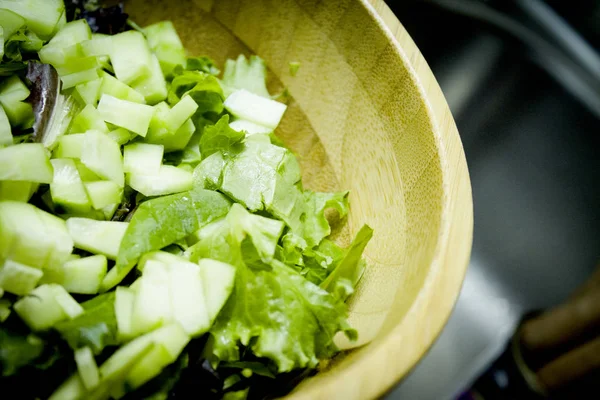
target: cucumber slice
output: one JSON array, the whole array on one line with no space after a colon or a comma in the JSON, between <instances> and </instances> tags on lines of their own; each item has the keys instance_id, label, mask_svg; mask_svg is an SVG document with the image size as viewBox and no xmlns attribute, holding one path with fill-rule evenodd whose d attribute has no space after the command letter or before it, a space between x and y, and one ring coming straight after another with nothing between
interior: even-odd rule
<instances>
[{"instance_id":1,"label":"cucumber slice","mask_svg":"<svg viewBox=\"0 0 600 400\"><path fill-rule=\"evenodd\" d=\"M136 103L144 104L145 102L144 96L129 86L115 78L111 75L107 73L103 73L102 78L101 94L106 94L122 100L130 101Z\"/></svg>"},{"instance_id":2,"label":"cucumber slice","mask_svg":"<svg viewBox=\"0 0 600 400\"><path fill-rule=\"evenodd\" d=\"M1 301L0 299L0 322L2 323L6 321L10 315L12 310L11 309L12 305L10 301L6 299L2 299Z\"/></svg>"},{"instance_id":3,"label":"cucumber slice","mask_svg":"<svg viewBox=\"0 0 600 400\"><path fill-rule=\"evenodd\" d=\"M173 264L177 264L188 263L197 269L200 268L195 264L190 262L186 259L180 256L169 253L162 251L157 251L155 252L150 252L141 257L137 265L137 269L142 272L145 266L148 261L157 261L169 266Z\"/></svg>"},{"instance_id":4,"label":"cucumber slice","mask_svg":"<svg viewBox=\"0 0 600 400\"><path fill-rule=\"evenodd\" d=\"M111 181L96 181L92 182L85 182L84 185L91 202L94 209L98 210L102 210L107 207L121 202L123 191L117 184Z\"/></svg>"},{"instance_id":5,"label":"cucumber slice","mask_svg":"<svg viewBox=\"0 0 600 400\"><path fill-rule=\"evenodd\" d=\"M87 167L80 161L75 159L75 163L79 173L80 177L83 182L88 182L99 181L103 179Z\"/></svg>"},{"instance_id":6,"label":"cucumber slice","mask_svg":"<svg viewBox=\"0 0 600 400\"><path fill-rule=\"evenodd\" d=\"M109 131L108 127L102 117L98 111L92 104L88 105L73 119L72 124L69 130L69 133L84 133L89 130L93 130L103 132L107 132Z\"/></svg>"},{"instance_id":7,"label":"cucumber slice","mask_svg":"<svg viewBox=\"0 0 600 400\"><path fill-rule=\"evenodd\" d=\"M93 68L81 71L76 72L61 76L62 86L62 91L76 86L82 84L98 79L99 76L98 71L99 71L98 66L93 67Z\"/></svg>"},{"instance_id":8,"label":"cucumber slice","mask_svg":"<svg viewBox=\"0 0 600 400\"><path fill-rule=\"evenodd\" d=\"M146 265L144 274L142 278L134 300L131 326L135 334L142 334L155 329L172 320L172 314L170 298L169 273L167 266L159 262L153 261L149 261Z\"/></svg>"},{"instance_id":9,"label":"cucumber slice","mask_svg":"<svg viewBox=\"0 0 600 400\"><path fill-rule=\"evenodd\" d=\"M165 102L155 105L156 112L151 121L148 133L145 139L146 143L159 144L164 146L165 152L175 151L184 149L190 140L195 131L195 127L191 119L188 119L176 132L168 130L166 120L169 114L170 108Z\"/></svg>"},{"instance_id":10,"label":"cucumber slice","mask_svg":"<svg viewBox=\"0 0 600 400\"><path fill-rule=\"evenodd\" d=\"M4 34L4 30L1 25L0 28L0 60L4 55L4 45L5 41Z\"/></svg>"},{"instance_id":11,"label":"cucumber slice","mask_svg":"<svg viewBox=\"0 0 600 400\"><path fill-rule=\"evenodd\" d=\"M229 264L210 259L201 259L198 264L200 266L202 279L204 287L206 309L211 323L215 320L218 314L231 294L233 290L235 280L236 268Z\"/></svg>"},{"instance_id":12,"label":"cucumber slice","mask_svg":"<svg viewBox=\"0 0 600 400\"><path fill-rule=\"evenodd\" d=\"M71 218L66 221L67 229L76 247L90 252L96 254L101 254L114 261L118 254L120 244L127 228L128 223L124 222L110 221L97 221L92 219L82 218Z\"/></svg>"},{"instance_id":13,"label":"cucumber slice","mask_svg":"<svg viewBox=\"0 0 600 400\"><path fill-rule=\"evenodd\" d=\"M19 316L32 330L39 331L49 329L59 322L70 318L59 301L59 296L70 296L61 285L55 284L47 284L38 287L29 293L30 295L22 298L15 303L13 308Z\"/></svg>"},{"instance_id":14,"label":"cucumber slice","mask_svg":"<svg viewBox=\"0 0 600 400\"><path fill-rule=\"evenodd\" d=\"M171 304L173 312L173 319L181 324L186 333L193 337L205 333L210 328L211 322L205 306L205 296L201 271L197 266L190 263L184 264L174 264L170 265L170 288ZM185 264L191 264L193 268L186 268Z\"/></svg>"},{"instance_id":15,"label":"cucumber slice","mask_svg":"<svg viewBox=\"0 0 600 400\"><path fill-rule=\"evenodd\" d=\"M82 307L62 286L58 285L55 289L54 287L55 292L56 300L65 313L68 317L70 319L76 318L84 312Z\"/></svg>"},{"instance_id":16,"label":"cucumber slice","mask_svg":"<svg viewBox=\"0 0 600 400\"><path fill-rule=\"evenodd\" d=\"M13 144L13 138L9 119L1 104L0 105L0 146L9 146Z\"/></svg>"},{"instance_id":17,"label":"cucumber slice","mask_svg":"<svg viewBox=\"0 0 600 400\"><path fill-rule=\"evenodd\" d=\"M169 165L162 165L157 174L150 175L142 174L127 174L127 184L134 189L146 196L157 196L171 194L191 190L193 186L193 177L192 173L183 170Z\"/></svg>"},{"instance_id":18,"label":"cucumber slice","mask_svg":"<svg viewBox=\"0 0 600 400\"><path fill-rule=\"evenodd\" d=\"M97 57L75 57L73 58L66 59L64 64L56 67L57 72L61 77L83 71L95 69L99 69L100 67Z\"/></svg>"},{"instance_id":19,"label":"cucumber slice","mask_svg":"<svg viewBox=\"0 0 600 400\"><path fill-rule=\"evenodd\" d=\"M69 378L58 388L55 391L49 398L49 400L78 400L82 399L85 394L86 396L86 390L80 377L78 373L75 373Z\"/></svg>"},{"instance_id":20,"label":"cucumber slice","mask_svg":"<svg viewBox=\"0 0 600 400\"><path fill-rule=\"evenodd\" d=\"M229 124L232 129L239 132L244 131L247 135L260 134L265 134L272 133L273 129L259 125L249 121L243 120L235 120Z\"/></svg>"},{"instance_id":21,"label":"cucumber slice","mask_svg":"<svg viewBox=\"0 0 600 400\"><path fill-rule=\"evenodd\" d=\"M25 25L25 20L20 16L9 10L5 9L0 9L0 26L3 30L5 39L9 38L20 29Z\"/></svg>"},{"instance_id":22,"label":"cucumber slice","mask_svg":"<svg viewBox=\"0 0 600 400\"><path fill-rule=\"evenodd\" d=\"M7 200L26 202L28 202L31 197L37 188L37 185L32 182L22 181L0 181L0 201Z\"/></svg>"},{"instance_id":23,"label":"cucumber slice","mask_svg":"<svg viewBox=\"0 0 600 400\"><path fill-rule=\"evenodd\" d=\"M189 342L190 338L185 332L179 324L175 323L163 327L147 334L148 339L154 342L158 345L138 360L128 373L126 380L126 385L134 389L138 388L159 374L166 367L174 362ZM136 340L144 339L144 336Z\"/></svg>"},{"instance_id":24,"label":"cucumber slice","mask_svg":"<svg viewBox=\"0 0 600 400\"><path fill-rule=\"evenodd\" d=\"M99 370L94 358L92 350L88 347L84 347L76 350L74 356L80 378L86 390L91 390L98 386L100 382Z\"/></svg>"},{"instance_id":25,"label":"cucumber slice","mask_svg":"<svg viewBox=\"0 0 600 400\"><path fill-rule=\"evenodd\" d=\"M155 54L159 60L162 71L165 76L170 76L174 68L178 65L185 65L186 61L186 53L181 41L171 21L162 21L146 27L144 30L148 43L151 49Z\"/></svg>"},{"instance_id":26,"label":"cucumber slice","mask_svg":"<svg viewBox=\"0 0 600 400\"><path fill-rule=\"evenodd\" d=\"M104 215L104 219L108 221L110 221L113 217L115 213L119 206L119 203L115 203L105 207L101 210Z\"/></svg>"},{"instance_id":27,"label":"cucumber slice","mask_svg":"<svg viewBox=\"0 0 600 400\"><path fill-rule=\"evenodd\" d=\"M117 322L118 334L122 340L128 340L135 336L131 323L132 321L133 307L135 299L135 292L129 288L120 286L116 288L115 309L115 314Z\"/></svg>"},{"instance_id":28,"label":"cucumber slice","mask_svg":"<svg viewBox=\"0 0 600 400\"><path fill-rule=\"evenodd\" d=\"M63 286L69 293L86 294L98 294L100 285L107 272L107 258L103 255L96 255L94 256L86 257L66 262L63 267L64 275Z\"/></svg>"},{"instance_id":29,"label":"cucumber slice","mask_svg":"<svg viewBox=\"0 0 600 400\"><path fill-rule=\"evenodd\" d=\"M170 109L165 118L165 122L166 128L170 131L175 132L195 113L198 108L198 104L188 95L185 95L177 104Z\"/></svg>"},{"instance_id":30,"label":"cucumber slice","mask_svg":"<svg viewBox=\"0 0 600 400\"><path fill-rule=\"evenodd\" d=\"M23 101L28 98L30 92L26 85L21 80L18 76L13 75L0 84L0 103L11 125L14 127L20 126L26 128L30 127L33 122L33 113L31 105Z\"/></svg>"},{"instance_id":31,"label":"cucumber slice","mask_svg":"<svg viewBox=\"0 0 600 400\"><path fill-rule=\"evenodd\" d=\"M112 48L110 54L110 58L117 78L121 81L128 85L146 78L150 75L151 53L147 42L143 34L136 31L126 31L112 36Z\"/></svg>"},{"instance_id":32,"label":"cucumber slice","mask_svg":"<svg viewBox=\"0 0 600 400\"><path fill-rule=\"evenodd\" d=\"M125 128L141 136L146 136L150 122L154 114L154 108L150 106L119 99L104 93L101 98L98 106L98 110L103 119L119 127Z\"/></svg>"},{"instance_id":33,"label":"cucumber slice","mask_svg":"<svg viewBox=\"0 0 600 400\"><path fill-rule=\"evenodd\" d=\"M83 134L71 134L69 135L61 136L58 141L56 149L54 150L53 157L58 158L73 158L77 159L81 158L82 150L83 143L85 135Z\"/></svg>"},{"instance_id":34,"label":"cucumber slice","mask_svg":"<svg viewBox=\"0 0 600 400\"><path fill-rule=\"evenodd\" d=\"M0 8L7 9L19 15L26 20L27 27L42 39L47 40L55 31L61 19L61 15L64 13L65 7L62 0L30 0L26 1L4 0L0 0Z\"/></svg>"},{"instance_id":35,"label":"cucumber slice","mask_svg":"<svg viewBox=\"0 0 600 400\"><path fill-rule=\"evenodd\" d=\"M39 269L35 268L10 260L6 260L0 270L0 288L7 292L22 296L28 294L35 288L42 277L44 273Z\"/></svg>"},{"instance_id":36,"label":"cucumber slice","mask_svg":"<svg viewBox=\"0 0 600 400\"><path fill-rule=\"evenodd\" d=\"M17 145L6 147L0 149L0 180L17 181L25 181L43 183L51 183L53 179L53 170L46 151L42 144L36 143L23 143Z\"/></svg>"},{"instance_id":37,"label":"cucumber slice","mask_svg":"<svg viewBox=\"0 0 600 400\"><path fill-rule=\"evenodd\" d=\"M27 87L17 75L13 75L3 81L0 85L0 102L12 103L25 100L27 99L30 93L29 89Z\"/></svg>"},{"instance_id":38,"label":"cucumber slice","mask_svg":"<svg viewBox=\"0 0 600 400\"><path fill-rule=\"evenodd\" d=\"M67 258L72 253L73 242L67 230L65 222L61 219L37 208L31 204L11 201L1 201L0 206L0 259L9 259L30 266L38 268L45 268L52 265L62 265Z\"/></svg>"},{"instance_id":39,"label":"cucumber slice","mask_svg":"<svg viewBox=\"0 0 600 400\"><path fill-rule=\"evenodd\" d=\"M102 83L102 79L99 78L94 80L84 83L77 85L75 89L72 94L82 106L90 105L96 107L100 97L100 90Z\"/></svg>"},{"instance_id":40,"label":"cucumber slice","mask_svg":"<svg viewBox=\"0 0 600 400\"><path fill-rule=\"evenodd\" d=\"M116 142L120 145L124 145L137 136L136 134L130 132L126 129L122 128L118 128L109 132L107 135Z\"/></svg>"},{"instance_id":41,"label":"cucumber slice","mask_svg":"<svg viewBox=\"0 0 600 400\"><path fill-rule=\"evenodd\" d=\"M191 119L188 119L175 134L172 140L168 141L168 142L165 146L165 151L172 151L183 150L189 144L190 140L196 131L194 124Z\"/></svg>"},{"instance_id":42,"label":"cucumber slice","mask_svg":"<svg viewBox=\"0 0 600 400\"><path fill-rule=\"evenodd\" d=\"M67 212L83 213L91 211L91 203L77 169L75 162L71 159L56 159L50 160L54 169L54 177L53 181L50 185L50 191L54 204L62 206Z\"/></svg>"},{"instance_id":43,"label":"cucumber slice","mask_svg":"<svg viewBox=\"0 0 600 400\"><path fill-rule=\"evenodd\" d=\"M15 128L19 127L25 129L31 128L33 126L34 118L33 112L31 104L22 101L12 102L12 103L0 101L0 105L2 105L12 127Z\"/></svg>"},{"instance_id":44,"label":"cucumber slice","mask_svg":"<svg viewBox=\"0 0 600 400\"><path fill-rule=\"evenodd\" d=\"M132 84L134 89L141 94L142 94L146 102L151 105L159 103L167 98L168 91L165 79L158 59L155 55L151 55L149 67L150 72L149 76Z\"/></svg>"},{"instance_id":45,"label":"cucumber slice","mask_svg":"<svg viewBox=\"0 0 600 400\"><path fill-rule=\"evenodd\" d=\"M124 187L124 182L123 161L119 145L105 134L97 131L87 131L85 135L82 149L81 162L87 167L99 176L105 179L111 180L121 187Z\"/></svg>"},{"instance_id":46,"label":"cucumber slice","mask_svg":"<svg viewBox=\"0 0 600 400\"><path fill-rule=\"evenodd\" d=\"M156 174L158 173L162 163L164 151L164 147L161 145L148 144L142 143L135 143L124 146L124 170L126 173L143 174Z\"/></svg>"},{"instance_id":47,"label":"cucumber slice","mask_svg":"<svg viewBox=\"0 0 600 400\"><path fill-rule=\"evenodd\" d=\"M225 108L233 115L237 118L245 120L273 129L277 127L287 107L285 104L266 98L243 89L234 92L228 96L224 103Z\"/></svg>"},{"instance_id":48,"label":"cucumber slice","mask_svg":"<svg viewBox=\"0 0 600 400\"><path fill-rule=\"evenodd\" d=\"M97 36L96 34L92 34L92 39L83 41L80 43L82 51L85 56L109 56L111 52L112 48L112 40L110 36Z\"/></svg>"}]
</instances>

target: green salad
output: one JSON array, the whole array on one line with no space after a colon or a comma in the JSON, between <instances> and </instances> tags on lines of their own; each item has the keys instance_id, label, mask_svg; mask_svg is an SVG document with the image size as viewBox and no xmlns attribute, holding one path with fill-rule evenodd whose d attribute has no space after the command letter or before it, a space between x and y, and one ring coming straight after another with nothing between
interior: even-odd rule
<instances>
[{"instance_id":1,"label":"green salad","mask_svg":"<svg viewBox=\"0 0 600 400\"><path fill-rule=\"evenodd\" d=\"M343 333L353 341L358 333L348 325L346 302L364 272L363 252L373 232L365 225L347 248L332 241L329 210L334 209L343 219L349 211L348 192L322 193L303 188L297 157L274 134L288 107L266 88L266 65L258 56L241 56L218 67L210 57L188 55L171 21L163 21L141 28L128 19L121 5L101 8L95 1L71 0L0 0L0 386L6 398L66 400L85 399L261 399L282 396L339 351L333 337ZM289 63L295 75L301 65Z\"/></svg>"}]
</instances>

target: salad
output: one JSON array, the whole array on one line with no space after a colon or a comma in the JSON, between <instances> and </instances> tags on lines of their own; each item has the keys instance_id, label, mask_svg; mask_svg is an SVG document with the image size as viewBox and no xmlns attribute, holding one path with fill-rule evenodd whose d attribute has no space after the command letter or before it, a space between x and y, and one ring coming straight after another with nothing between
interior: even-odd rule
<instances>
[{"instance_id":1,"label":"salad","mask_svg":"<svg viewBox=\"0 0 600 400\"><path fill-rule=\"evenodd\" d=\"M342 333L355 340L357 333L348 325L346 302L364 272L363 252L373 233L366 224L346 249L331 240L330 209L343 217L349 212L348 192L322 193L303 188L297 157L273 134L286 111L286 104L266 89L266 64L257 56L226 61L222 72L209 57L188 55L171 21L164 21L141 28L128 19L121 5L104 8L92 1L32 0L0 0L0 349L0 384L4 396L22 399L258 399L282 396L339 351L333 337ZM295 73L300 65L289 63Z\"/></svg>"}]
</instances>

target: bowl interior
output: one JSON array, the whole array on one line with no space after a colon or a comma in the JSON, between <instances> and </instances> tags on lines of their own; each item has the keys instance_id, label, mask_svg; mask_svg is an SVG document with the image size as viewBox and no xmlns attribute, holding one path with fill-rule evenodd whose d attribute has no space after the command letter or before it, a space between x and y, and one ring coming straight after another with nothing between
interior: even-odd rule
<instances>
[{"instance_id":1,"label":"bowl interior","mask_svg":"<svg viewBox=\"0 0 600 400\"><path fill-rule=\"evenodd\" d=\"M440 238L446 235L443 216L447 207L445 150L422 88L408 58L366 4L357 0L327 1L305 0L203 0L170 2L157 0L130 0L126 9L140 26L167 19L172 20L190 54L211 56L221 67L227 58L254 53L264 58L270 70L269 85L272 94L286 87L293 97L282 122L276 133L298 156L301 164L305 186L314 190L350 190L350 216L336 225L335 238L344 245L367 222L374 230L374 237L364 253L369 266L355 294L350 300L350 324L359 330L359 343L350 344L340 338L339 343L343 348L366 345L340 355L318 376L302 384L292 395L309 398L368 398L380 394L413 365L429 346L447 318L451 304L439 308L437 302L452 303L460 287L464 265L449 274L454 277L443 293L435 293L438 277L432 278L436 270L444 267L442 262L435 262L440 253ZM290 75L289 62L300 62L300 68L295 76ZM373 368L367 381L364 368ZM427 310L437 310L430 317Z\"/></svg>"}]
</instances>

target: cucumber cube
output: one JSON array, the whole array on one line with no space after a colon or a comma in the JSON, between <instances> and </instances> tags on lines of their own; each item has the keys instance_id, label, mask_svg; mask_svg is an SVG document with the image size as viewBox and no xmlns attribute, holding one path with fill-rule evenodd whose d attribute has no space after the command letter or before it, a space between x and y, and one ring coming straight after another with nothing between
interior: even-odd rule
<instances>
[{"instance_id":1,"label":"cucumber cube","mask_svg":"<svg viewBox=\"0 0 600 400\"><path fill-rule=\"evenodd\" d=\"M33 110L31 104L23 101L8 102L4 102L0 101L0 106L1 104L13 128L19 127L25 129L32 128L34 120Z\"/></svg>"},{"instance_id":2,"label":"cucumber cube","mask_svg":"<svg viewBox=\"0 0 600 400\"><path fill-rule=\"evenodd\" d=\"M168 112L165 118L165 123L166 127L169 131L176 132L188 119L192 117L198 108L198 104L188 95L186 95L172 108Z\"/></svg>"},{"instance_id":3,"label":"cucumber cube","mask_svg":"<svg viewBox=\"0 0 600 400\"><path fill-rule=\"evenodd\" d=\"M5 41L9 38L20 29L25 25L25 20L19 15L7 9L0 9L0 26L3 29Z\"/></svg>"},{"instance_id":4,"label":"cucumber cube","mask_svg":"<svg viewBox=\"0 0 600 400\"><path fill-rule=\"evenodd\" d=\"M4 30L1 25L0 28L0 60L4 55L4 44L5 40L4 35Z\"/></svg>"},{"instance_id":5,"label":"cucumber cube","mask_svg":"<svg viewBox=\"0 0 600 400\"><path fill-rule=\"evenodd\" d=\"M62 91L76 86L82 84L98 79L98 66L94 66L93 68L80 71L61 76L62 86Z\"/></svg>"},{"instance_id":6,"label":"cucumber cube","mask_svg":"<svg viewBox=\"0 0 600 400\"><path fill-rule=\"evenodd\" d=\"M104 219L108 221L110 221L113 217L118 208L120 203L115 203L105 207L101 210L104 215Z\"/></svg>"},{"instance_id":7,"label":"cucumber cube","mask_svg":"<svg viewBox=\"0 0 600 400\"><path fill-rule=\"evenodd\" d=\"M49 398L48 400L77 400L83 398L83 396L87 394L85 387L78 373L75 373L59 386Z\"/></svg>"},{"instance_id":8,"label":"cucumber cube","mask_svg":"<svg viewBox=\"0 0 600 400\"><path fill-rule=\"evenodd\" d=\"M50 160L54 169L54 179L50 186L51 196L55 205L60 205L68 212L76 212L83 213L91 211L91 203L77 169L75 162L71 159L56 159Z\"/></svg>"},{"instance_id":9,"label":"cucumber cube","mask_svg":"<svg viewBox=\"0 0 600 400\"><path fill-rule=\"evenodd\" d=\"M146 196L158 196L182 192L193 189L193 175L189 172L170 165L162 165L157 174L150 175L144 174L127 174L127 184L134 189Z\"/></svg>"},{"instance_id":10,"label":"cucumber cube","mask_svg":"<svg viewBox=\"0 0 600 400\"><path fill-rule=\"evenodd\" d=\"M0 206L0 259L9 259L32 267L43 268L53 265L62 265L72 252L73 242L67 230L65 221L53 215L41 210L30 204L26 203L10 201L1 201Z\"/></svg>"},{"instance_id":11,"label":"cucumber cube","mask_svg":"<svg viewBox=\"0 0 600 400\"><path fill-rule=\"evenodd\" d=\"M85 182L84 185L88 195L92 203L93 208L97 210L102 210L107 207L121 202L123 191L117 184L111 181L94 181L92 182Z\"/></svg>"},{"instance_id":12,"label":"cucumber cube","mask_svg":"<svg viewBox=\"0 0 600 400\"><path fill-rule=\"evenodd\" d=\"M2 299L1 301L0 299L0 323L2 323L6 321L10 315L11 313L11 307L12 305L10 301L6 299Z\"/></svg>"},{"instance_id":13,"label":"cucumber cube","mask_svg":"<svg viewBox=\"0 0 600 400\"><path fill-rule=\"evenodd\" d=\"M6 260L0 270L0 288L7 292L22 296L31 292L37 285L43 274L41 270L10 260Z\"/></svg>"},{"instance_id":14,"label":"cucumber cube","mask_svg":"<svg viewBox=\"0 0 600 400\"><path fill-rule=\"evenodd\" d=\"M127 340L135 336L131 323L132 321L133 307L135 299L135 292L129 288L120 286L116 288L115 309L115 314L117 322L118 334L122 340Z\"/></svg>"},{"instance_id":15,"label":"cucumber cube","mask_svg":"<svg viewBox=\"0 0 600 400\"><path fill-rule=\"evenodd\" d=\"M196 266L192 264L192 268L186 268L185 265L173 264L170 267L170 290L171 302L173 313L173 319L181 324L186 333L191 336L197 336L206 332L210 328L211 322L205 306L205 296L202 277L200 269Z\"/></svg>"},{"instance_id":16,"label":"cucumber cube","mask_svg":"<svg viewBox=\"0 0 600 400\"><path fill-rule=\"evenodd\" d=\"M148 332L172 320L169 279L169 272L166 265L155 261L150 261L147 264L134 300L131 326L135 334L140 334Z\"/></svg>"},{"instance_id":17,"label":"cucumber cube","mask_svg":"<svg viewBox=\"0 0 600 400\"><path fill-rule=\"evenodd\" d=\"M112 36L112 46L110 54L110 58L116 75L118 79L126 84L131 84L135 82L146 78L150 75L151 53L147 41L142 33L135 31L126 31Z\"/></svg>"},{"instance_id":18,"label":"cucumber cube","mask_svg":"<svg viewBox=\"0 0 600 400\"><path fill-rule=\"evenodd\" d=\"M78 160L74 160L80 176L83 182L87 182L100 181L102 178L92 171L87 167L80 161Z\"/></svg>"},{"instance_id":19,"label":"cucumber cube","mask_svg":"<svg viewBox=\"0 0 600 400\"><path fill-rule=\"evenodd\" d=\"M249 121L243 120L235 120L229 124L231 128L239 132L245 131L247 135L260 134L265 134L272 133L273 129L259 125Z\"/></svg>"},{"instance_id":20,"label":"cucumber cube","mask_svg":"<svg viewBox=\"0 0 600 400\"><path fill-rule=\"evenodd\" d=\"M99 176L105 179L111 180L123 188L124 182L123 161L119 145L113 140L105 134L97 131L87 131L85 135L82 149L81 162L87 167Z\"/></svg>"},{"instance_id":21,"label":"cucumber cube","mask_svg":"<svg viewBox=\"0 0 600 400\"><path fill-rule=\"evenodd\" d=\"M93 130L103 132L109 132L108 128L102 117L96 108L93 105L89 104L73 119L72 124L69 130L70 133L83 133L89 130Z\"/></svg>"},{"instance_id":22,"label":"cucumber cube","mask_svg":"<svg viewBox=\"0 0 600 400\"><path fill-rule=\"evenodd\" d=\"M118 128L109 132L107 135L116 142L120 145L123 145L127 143L131 140L138 136L137 135L123 128Z\"/></svg>"},{"instance_id":23,"label":"cucumber cube","mask_svg":"<svg viewBox=\"0 0 600 400\"><path fill-rule=\"evenodd\" d=\"M29 296L23 297L14 304L13 308L19 316L32 330L39 331L49 329L59 322L70 319L57 298L57 296L65 294L70 297L66 291L59 284L47 284L38 287L31 292Z\"/></svg>"},{"instance_id":24,"label":"cucumber cube","mask_svg":"<svg viewBox=\"0 0 600 400\"><path fill-rule=\"evenodd\" d=\"M9 146L13 144L13 138L9 119L1 104L0 105L0 146Z\"/></svg>"},{"instance_id":25,"label":"cucumber cube","mask_svg":"<svg viewBox=\"0 0 600 400\"><path fill-rule=\"evenodd\" d=\"M92 39L84 41L80 43L81 45L82 51L85 56L109 56L111 52L112 48L112 40L110 36L100 36L92 35Z\"/></svg>"},{"instance_id":26,"label":"cucumber cube","mask_svg":"<svg viewBox=\"0 0 600 400\"><path fill-rule=\"evenodd\" d=\"M145 102L144 96L129 86L115 78L111 75L107 73L103 73L102 79L101 94L106 94L122 100L130 101L136 103L144 104Z\"/></svg>"},{"instance_id":27,"label":"cucumber cube","mask_svg":"<svg viewBox=\"0 0 600 400\"><path fill-rule=\"evenodd\" d=\"M53 179L53 170L49 160L48 154L42 144L36 143L22 143L17 145L6 147L0 149L0 180L19 181L26 181L42 183L51 183Z\"/></svg>"},{"instance_id":28,"label":"cucumber cube","mask_svg":"<svg viewBox=\"0 0 600 400\"><path fill-rule=\"evenodd\" d=\"M19 201L24 202L28 202L31 197L36 189L37 189L37 185L32 182L22 181L0 181L0 201L5 200Z\"/></svg>"},{"instance_id":29,"label":"cucumber cube","mask_svg":"<svg viewBox=\"0 0 600 400\"><path fill-rule=\"evenodd\" d=\"M221 309L231 294L233 290L235 280L236 268L229 264L210 259L201 259L198 264L200 266L202 279L204 287L205 300L206 310L211 324L213 323Z\"/></svg>"},{"instance_id":30,"label":"cucumber cube","mask_svg":"<svg viewBox=\"0 0 600 400\"><path fill-rule=\"evenodd\" d=\"M224 103L225 108L233 115L237 118L249 121L267 128L275 129L278 125L287 107L285 104L266 98L242 89L234 92L228 96Z\"/></svg>"},{"instance_id":31,"label":"cucumber cube","mask_svg":"<svg viewBox=\"0 0 600 400\"><path fill-rule=\"evenodd\" d=\"M100 221L84 218L71 218L66 221L67 230L76 247L90 252L96 254L101 254L112 260L116 259L122 239L128 226L127 222L107 221Z\"/></svg>"},{"instance_id":32,"label":"cucumber cube","mask_svg":"<svg viewBox=\"0 0 600 400\"><path fill-rule=\"evenodd\" d=\"M29 89L27 87L17 75L13 75L3 81L0 85L0 103L12 103L25 100L27 99L30 93Z\"/></svg>"},{"instance_id":33,"label":"cucumber cube","mask_svg":"<svg viewBox=\"0 0 600 400\"><path fill-rule=\"evenodd\" d=\"M55 289L56 295L56 300L63 310L70 320L71 319L75 318L82 314L84 311L82 307L62 286L58 285L59 286Z\"/></svg>"},{"instance_id":34,"label":"cucumber cube","mask_svg":"<svg viewBox=\"0 0 600 400\"><path fill-rule=\"evenodd\" d=\"M100 382L99 370L95 361L93 353L90 347L84 347L76 350L74 355L79 375L84 386L88 391L97 387Z\"/></svg>"},{"instance_id":35,"label":"cucumber cube","mask_svg":"<svg viewBox=\"0 0 600 400\"><path fill-rule=\"evenodd\" d=\"M150 106L119 99L109 95L103 94L98 105L98 110L100 114L105 121L126 129L141 136L146 136L150 122L154 114L154 108Z\"/></svg>"},{"instance_id":36,"label":"cucumber cube","mask_svg":"<svg viewBox=\"0 0 600 400\"><path fill-rule=\"evenodd\" d=\"M133 88L142 95L147 103L153 105L165 100L167 97L168 91L165 79L158 59L155 55L151 55L151 58L149 66L149 74L146 78L139 80L132 84Z\"/></svg>"},{"instance_id":37,"label":"cucumber cube","mask_svg":"<svg viewBox=\"0 0 600 400\"><path fill-rule=\"evenodd\" d=\"M100 90L102 83L102 79L99 78L94 80L84 83L77 85L74 90L72 94L82 106L90 105L96 107L97 104L100 97Z\"/></svg>"},{"instance_id":38,"label":"cucumber cube","mask_svg":"<svg viewBox=\"0 0 600 400\"><path fill-rule=\"evenodd\" d=\"M85 135L83 134L71 134L69 135L61 136L58 141L56 149L54 151L53 156L56 158L69 158L80 159L81 157L83 144Z\"/></svg>"},{"instance_id":39,"label":"cucumber cube","mask_svg":"<svg viewBox=\"0 0 600 400\"><path fill-rule=\"evenodd\" d=\"M165 152L171 152L185 149L196 130L194 125L191 119L188 119L176 132L172 132L167 129L163 120L159 122L156 118L151 125L148 135L145 139L146 142L156 144L160 144L164 146Z\"/></svg>"},{"instance_id":40,"label":"cucumber cube","mask_svg":"<svg viewBox=\"0 0 600 400\"><path fill-rule=\"evenodd\" d=\"M60 77L67 75L73 74L77 72L81 72L87 70L97 69L101 67L100 66L97 57L75 57L66 59L64 64L56 67L57 71Z\"/></svg>"},{"instance_id":41,"label":"cucumber cube","mask_svg":"<svg viewBox=\"0 0 600 400\"><path fill-rule=\"evenodd\" d=\"M41 39L48 40L55 31L61 20L61 16L64 12L65 8L64 4L62 0L54 0L40 1L30 0L26 1L4 0L0 0L0 8L8 9L14 12L24 18L28 28L38 35ZM70 31L68 35L73 35ZM60 31L57 35L61 35ZM65 26L61 31L67 27Z\"/></svg>"},{"instance_id":42,"label":"cucumber cube","mask_svg":"<svg viewBox=\"0 0 600 400\"><path fill-rule=\"evenodd\" d=\"M124 170L126 173L145 174L156 174L158 173L162 163L164 151L164 146L151 144L139 143L135 143L124 146Z\"/></svg>"},{"instance_id":43,"label":"cucumber cube","mask_svg":"<svg viewBox=\"0 0 600 400\"><path fill-rule=\"evenodd\" d=\"M163 21L151 25L144 28L144 32L151 50L155 53L160 63L161 68L165 76L169 76L177 65L184 65L186 61L186 53L181 41L171 21Z\"/></svg>"},{"instance_id":44,"label":"cucumber cube","mask_svg":"<svg viewBox=\"0 0 600 400\"><path fill-rule=\"evenodd\" d=\"M94 256L86 257L66 262L63 267L64 275L63 286L69 293L88 294L98 294L100 285L107 272L107 258L103 255L96 255Z\"/></svg>"}]
</instances>

